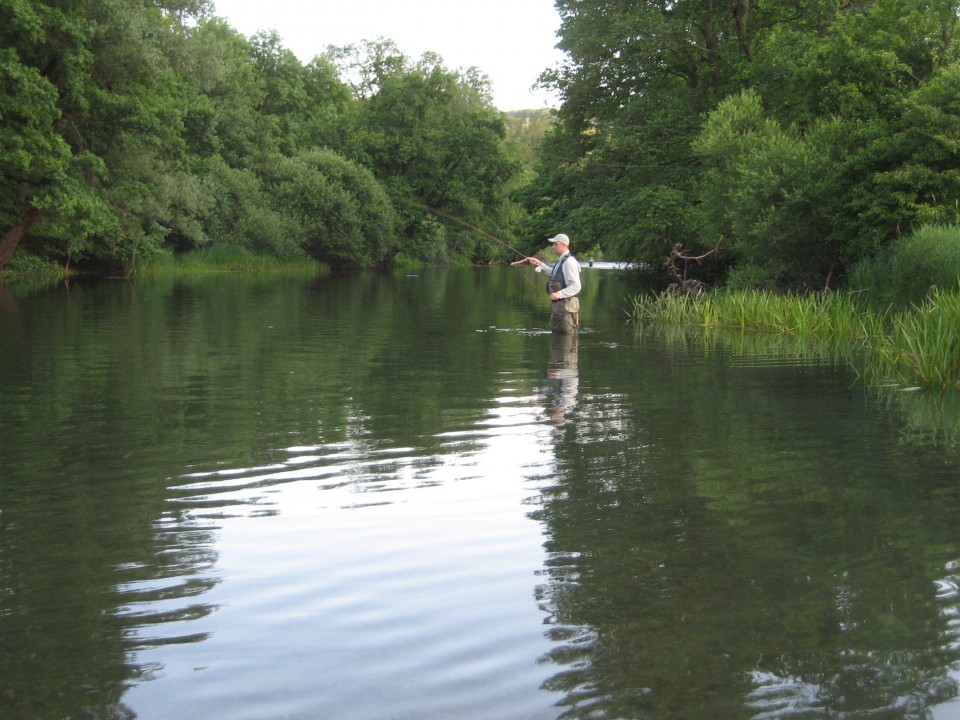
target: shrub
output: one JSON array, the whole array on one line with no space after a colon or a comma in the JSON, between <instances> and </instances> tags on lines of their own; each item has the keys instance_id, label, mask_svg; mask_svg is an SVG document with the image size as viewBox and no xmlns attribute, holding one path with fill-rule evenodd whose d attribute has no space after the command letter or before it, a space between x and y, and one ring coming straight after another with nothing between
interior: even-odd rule
<instances>
[{"instance_id":1,"label":"shrub","mask_svg":"<svg viewBox=\"0 0 960 720\"><path fill-rule=\"evenodd\" d=\"M849 289L859 293L866 304L874 308L901 307L920 304L936 288L946 291L957 289L960 278L960 226L935 226L929 225L922 227L910 236L903 237L874 259L862 261L855 267L848 280Z\"/></svg>"}]
</instances>

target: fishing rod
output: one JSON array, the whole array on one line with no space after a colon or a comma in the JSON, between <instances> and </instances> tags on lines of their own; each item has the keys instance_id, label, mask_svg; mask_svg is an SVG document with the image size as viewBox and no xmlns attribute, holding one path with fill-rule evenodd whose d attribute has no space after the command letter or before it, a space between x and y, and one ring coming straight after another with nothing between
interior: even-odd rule
<instances>
[{"instance_id":1,"label":"fishing rod","mask_svg":"<svg viewBox=\"0 0 960 720\"><path fill-rule=\"evenodd\" d=\"M447 212L429 206L425 204L411 201L404 198L396 197L396 199L409 205L425 209L440 216L445 217L469 228L493 240L507 248L521 257L521 260L510 263L513 266L527 264L527 255L523 253L499 238L482 229ZM521 275L527 283L533 284L533 280L525 274ZM535 272L541 272L540 265L535 268Z\"/></svg>"},{"instance_id":2,"label":"fishing rod","mask_svg":"<svg viewBox=\"0 0 960 720\"><path fill-rule=\"evenodd\" d=\"M518 250L504 241L485 231L480 228L473 225L444 211L438 209L425 206L427 210L434 213L459 223L494 240L525 259L528 256Z\"/></svg>"},{"instance_id":3,"label":"fishing rod","mask_svg":"<svg viewBox=\"0 0 960 720\"><path fill-rule=\"evenodd\" d=\"M423 208L435 214L452 220L489 238L502 245L526 260L527 255L499 238L484 230L458 217L437 208L407 200L403 198L396 198L403 202ZM510 264L521 264L519 262Z\"/></svg>"}]
</instances>

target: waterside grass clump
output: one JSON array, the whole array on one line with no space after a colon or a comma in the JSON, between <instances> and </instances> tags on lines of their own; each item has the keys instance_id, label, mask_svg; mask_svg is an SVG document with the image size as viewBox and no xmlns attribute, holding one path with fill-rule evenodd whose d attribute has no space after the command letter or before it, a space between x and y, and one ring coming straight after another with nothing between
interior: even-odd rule
<instances>
[{"instance_id":1,"label":"waterside grass clump","mask_svg":"<svg viewBox=\"0 0 960 720\"><path fill-rule=\"evenodd\" d=\"M935 290L922 303L895 311L890 309L880 312L870 309L854 293L828 292L805 295L780 294L768 291L746 291L720 290L701 297L672 293L634 297L626 313L639 325L651 323L695 327L705 330L723 328L749 332L784 334L817 341L828 355L843 355L871 384L889 384L930 387L960 387L960 292Z\"/></svg>"}]
</instances>

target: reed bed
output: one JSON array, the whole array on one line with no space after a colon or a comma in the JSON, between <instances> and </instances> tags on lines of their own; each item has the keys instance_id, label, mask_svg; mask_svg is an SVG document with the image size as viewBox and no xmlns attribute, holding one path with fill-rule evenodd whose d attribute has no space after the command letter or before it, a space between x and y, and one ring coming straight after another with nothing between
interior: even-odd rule
<instances>
[{"instance_id":1,"label":"reed bed","mask_svg":"<svg viewBox=\"0 0 960 720\"><path fill-rule=\"evenodd\" d=\"M960 293L936 291L920 305L898 313L893 317L886 337L873 348L880 364L889 369L889 373L895 377L908 379L920 386L939 387L960 386Z\"/></svg>"},{"instance_id":2,"label":"reed bed","mask_svg":"<svg viewBox=\"0 0 960 720\"><path fill-rule=\"evenodd\" d=\"M779 294L766 291L718 291L702 297L672 293L635 297L627 313L635 323L733 329L743 332L773 333L815 339L824 345L825 354L836 354L838 348L871 384L892 384L931 387L960 387L960 292L935 291L923 303L903 309L878 312L867 308L853 294L837 292L802 295Z\"/></svg>"}]
</instances>

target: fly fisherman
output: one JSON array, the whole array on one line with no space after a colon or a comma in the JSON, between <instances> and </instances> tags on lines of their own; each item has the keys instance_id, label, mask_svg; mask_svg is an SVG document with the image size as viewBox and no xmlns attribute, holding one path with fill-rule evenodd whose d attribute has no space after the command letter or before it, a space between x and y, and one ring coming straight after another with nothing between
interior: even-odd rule
<instances>
[{"instance_id":1,"label":"fly fisherman","mask_svg":"<svg viewBox=\"0 0 960 720\"><path fill-rule=\"evenodd\" d=\"M569 237L561 232L550 240L554 252L558 257L557 263L551 265L533 257L525 257L528 263L537 266L537 270L545 269L550 275L547 285L547 291L552 302L551 317L551 328L554 333L573 334L578 331L580 303L578 296L581 289L580 275L582 271L577 260L569 252Z\"/></svg>"}]
</instances>

